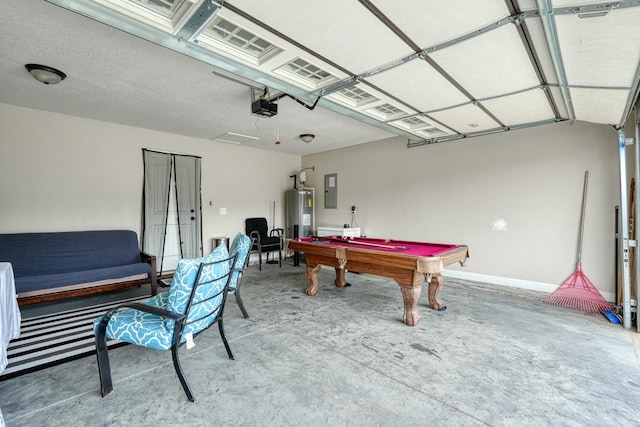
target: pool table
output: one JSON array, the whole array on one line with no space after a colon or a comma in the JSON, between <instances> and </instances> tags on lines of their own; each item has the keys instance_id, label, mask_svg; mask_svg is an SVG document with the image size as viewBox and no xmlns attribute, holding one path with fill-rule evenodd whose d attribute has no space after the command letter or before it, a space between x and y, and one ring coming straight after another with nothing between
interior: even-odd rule
<instances>
[{"instance_id":1,"label":"pool table","mask_svg":"<svg viewBox=\"0 0 640 427\"><path fill-rule=\"evenodd\" d=\"M318 272L322 265L334 267L336 272L335 286L342 287L346 286L345 270L382 276L394 279L400 287L404 303L403 322L411 327L417 325L421 319L416 306L422 290L422 284L425 280L429 285L429 305L434 310L445 310L444 302L437 297L443 282L441 274L445 266L458 262L463 266L468 257L468 247L464 245L430 243L362 237L348 238L339 236L313 237L287 239L288 250L304 252L306 260L306 274L310 283L304 293L312 297L318 293Z\"/></svg>"}]
</instances>

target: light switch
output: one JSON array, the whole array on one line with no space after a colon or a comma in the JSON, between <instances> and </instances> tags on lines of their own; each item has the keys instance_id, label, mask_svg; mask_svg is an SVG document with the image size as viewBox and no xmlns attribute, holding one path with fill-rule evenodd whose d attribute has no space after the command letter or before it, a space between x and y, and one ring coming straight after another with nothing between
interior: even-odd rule
<instances>
[{"instance_id":1,"label":"light switch","mask_svg":"<svg viewBox=\"0 0 640 427\"><path fill-rule=\"evenodd\" d=\"M227 213L226 208L220 208L219 211L220 215L226 215Z\"/></svg>"}]
</instances>

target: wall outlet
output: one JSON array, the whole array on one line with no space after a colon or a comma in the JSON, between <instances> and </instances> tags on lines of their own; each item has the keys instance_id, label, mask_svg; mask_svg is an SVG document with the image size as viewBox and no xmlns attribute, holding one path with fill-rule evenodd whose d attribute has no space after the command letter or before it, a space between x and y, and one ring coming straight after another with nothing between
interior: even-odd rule
<instances>
[{"instance_id":1,"label":"wall outlet","mask_svg":"<svg viewBox=\"0 0 640 427\"><path fill-rule=\"evenodd\" d=\"M227 212L226 208L220 208L219 211L220 215L226 215L227 213Z\"/></svg>"}]
</instances>

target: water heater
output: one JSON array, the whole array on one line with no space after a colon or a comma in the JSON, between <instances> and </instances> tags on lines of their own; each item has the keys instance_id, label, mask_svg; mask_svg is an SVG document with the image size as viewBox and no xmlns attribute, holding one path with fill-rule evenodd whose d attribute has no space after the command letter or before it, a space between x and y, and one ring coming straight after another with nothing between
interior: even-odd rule
<instances>
[{"instance_id":1,"label":"water heater","mask_svg":"<svg viewBox=\"0 0 640 427\"><path fill-rule=\"evenodd\" d=\"M298 233L297 237L307 237L312 235L314 230L314 188L302 188L300 189L294 189L286 191L285 196L285 238L289 239L295 237L294 232L294 226L298 225Z\"/></svg>"}]
</instances>

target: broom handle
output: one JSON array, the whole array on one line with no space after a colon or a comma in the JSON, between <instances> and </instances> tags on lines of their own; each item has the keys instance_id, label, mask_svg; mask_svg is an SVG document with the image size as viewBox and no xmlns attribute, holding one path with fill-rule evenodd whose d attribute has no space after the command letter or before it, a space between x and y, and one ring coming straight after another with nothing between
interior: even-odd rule
<instances>
[{"instance_id":1,"label":"broom handle","mask_svg":"<svg viewBox=\"0 0 640 427\"><path fill-rule=\"evenodd\" d=\"M583 237L584 229L584 223L586 206L586 202L588 182L588 171L585 171L584 183L583 194L582 206L581 215L579 236L577 262L579 264L581 264L582 246Z\"/></svg>"}]
</instances>

